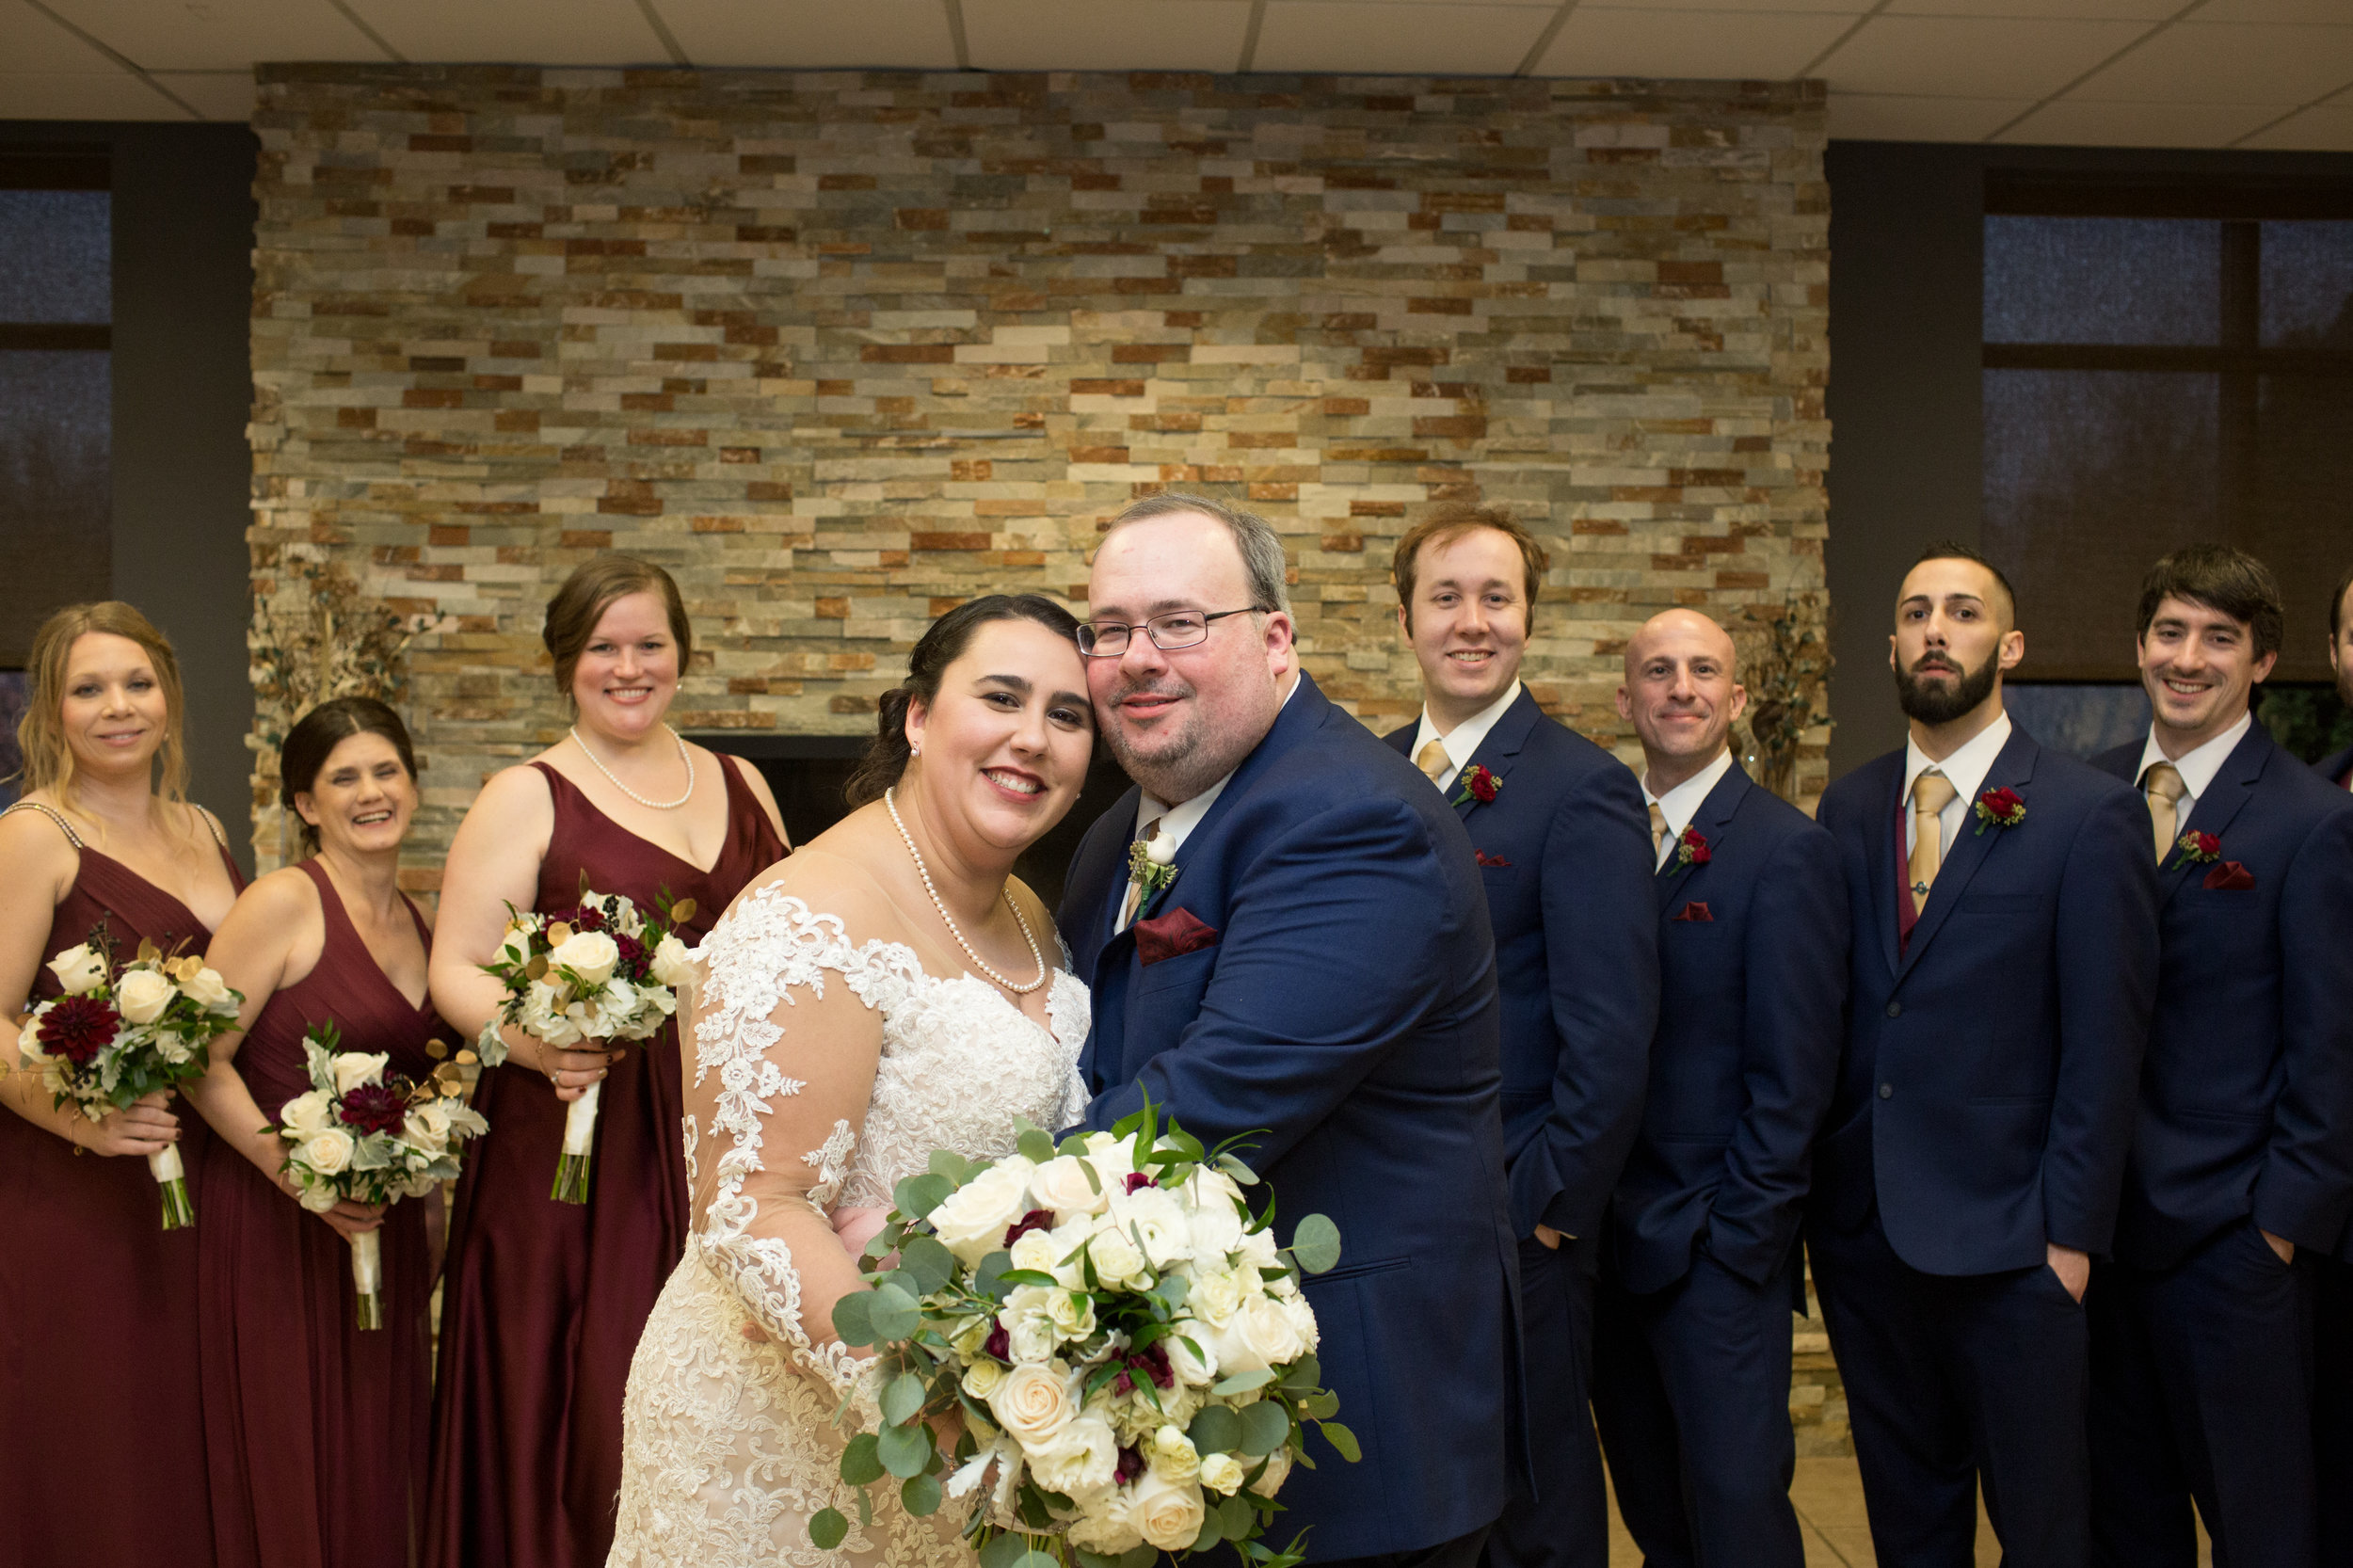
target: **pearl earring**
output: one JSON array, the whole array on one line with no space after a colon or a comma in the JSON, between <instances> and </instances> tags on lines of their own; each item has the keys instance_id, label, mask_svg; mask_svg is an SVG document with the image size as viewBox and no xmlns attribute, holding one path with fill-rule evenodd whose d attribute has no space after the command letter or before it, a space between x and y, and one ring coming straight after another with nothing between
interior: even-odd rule
<instances>
[{"instance_id":1,"label":"pearl earring","mask_svg":"<svg viewBox=\"0 0 2353 1568\"><path fill-rule=\"evenodd\" d=\"M921 747L920 744L913 744L910 747L910 758L920 758L921 754Z\"/></svg>"}]
</instances>

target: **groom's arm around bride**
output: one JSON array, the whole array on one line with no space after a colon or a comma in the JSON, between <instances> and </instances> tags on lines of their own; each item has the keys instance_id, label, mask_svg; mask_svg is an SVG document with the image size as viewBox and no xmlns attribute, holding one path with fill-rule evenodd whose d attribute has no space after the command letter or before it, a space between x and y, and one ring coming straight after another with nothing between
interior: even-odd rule
<instances>
[{"instance_id":1,"label":"groom's arm around bride","mask_svg":"<svg viewBox=\"0 0 2353 1568\"><path fill-rule=\"evenodd\" d=\"M1093 568L1088 676L1103 735L1140 787L1093 826L1074 861L1061 923L1095 998L1087 1125L1103 1128L1150 1099L1208 1144L1241 1134L1278 1202L1277 1234L1311 1211L1335 1219L1346 1246L1339 1267L1305 1284L1322 1328L1322 1371L1364 1452L1353 1465L1311 1438L1315 1470L1290 1476L1273 1541L1306 1528L1317 1563L1380 1555L1467 1568L1506 1495L1518 1419L1513 1242L1506 1211L1499 1100L1500 1064L1492 936L1471 847L1456 816L1418 773L1323 696L1296 664L1279 541L1263 521L1209 502L1162 495L1138 504L1114 521ZM1129 898L1130 846L1148 824L1176 873Z\"/></svg>"}]
</instances>

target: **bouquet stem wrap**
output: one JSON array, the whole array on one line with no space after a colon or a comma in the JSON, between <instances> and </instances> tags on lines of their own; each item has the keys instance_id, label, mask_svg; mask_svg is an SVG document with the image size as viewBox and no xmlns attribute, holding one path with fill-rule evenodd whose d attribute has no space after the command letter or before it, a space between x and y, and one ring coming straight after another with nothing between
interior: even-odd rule
<instances>
[{"instance_id":1,"label":"bouquet stem wrap","mask_svg":"<svg viewBox=\"0 0 2353 1568\"><path fill-rule=\"evenodd\" d=\"M357 1328L363 1330L380 1330L383 1323L380 1231L370 1231L351 1236L352 1272L356 1295L355 1316Z\"/></svg>"},{"instance_id":2,"label":"bouquet stem wrap","mask_svg":"<svg viewBox=\"0 0 2353 1568\"><path fill-rule=\"evenodd\" d=\"M185 1179L184 1162L178 1146L174 1144L147 1157L148 1165L161 1191L162 1215L161 1228L168 1231L192 1226L195 1222L195 1213Z\"/></svg>"},{"instance_id":3,"label":"bouquet stem wrap","mask_svg":"<svg viewBox=\"0 0 2353 1568\"><path fill-rule=\"evenodd\" d=\"M554 1201L582 1206L588 1201L596 1124L601 1081L590 1085L568 1109L560 1158L551 1195Z\"/></svg>"}]
</instances>

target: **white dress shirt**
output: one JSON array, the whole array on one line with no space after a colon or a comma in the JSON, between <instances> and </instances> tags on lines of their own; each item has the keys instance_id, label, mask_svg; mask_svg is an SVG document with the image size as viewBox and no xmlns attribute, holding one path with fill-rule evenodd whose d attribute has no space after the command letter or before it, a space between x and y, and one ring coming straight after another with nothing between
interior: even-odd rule
<instances>
[{"instance_id":1,"label":"white dress shirt","mask_svg":"<svg viewBox=\"0 0 2353 1568\"><path fill-rule=\"evenodd\" d=\"M1914 740L1908 740L1902 795L1906 857L1914 846L1917 826L1910 808L1913 787L1921 775L1934 770L1954 786L1956 793L1938 815L1943 858L1950 858L1961 829L1969 823L1986 776L2014 728L2005 711L1981 732L1940 762L1929 760Z\"/></svg>"},{"instance_id":2,"label":"white dress shirt","mask_svg":"<svg viewBox=\"0 0 2353 1568\"><path fill-rule=\"evenodd\" d=\"M1158 819L1156 834L1164 833L1170 836L1178 849L1206 815L1233 776L1232 771L1200 792L1177 806L1169 806L1141 790L1135 826L1130 839L1142 837L1144 826ZM1278 716L1303 683L1294 670L1290 686L1278 705ZM1119 930L1119 918L1125 904L1125 895L1112 902L1111 920L1114 935Z\"/></svg>"},{"instance_id":3,"label":"white dress shirt","mask_svg":"<svg viewBox=\"0 0 2353 1568\"><path fill-rule=\"evenodd\" d=\"M2252 726L2251 711L2229 730L2177 759L2168 758L2158 744L2153 723L2134 781L2145 793L2147 771L2156 764L2169 762L2178 771L2185 789L2177 806L2176 824L2185 828L2197 802L2207 792L2224 761Z\"/></svg>"},{"instance_id":4,"label":"white dress shirt","mask_svg":"<svg viewBox=\"0 0 2353 1568\"><path fill-rule=\"evenodd\" d=\"M1732 767L1733 756L1728 744L1711 763L1697 774L1660 795L1652 794L1646 776L1641 785L1646 807L1656 804L1666 823L1667 832L1657 852L1655 869L1662 869L1674 852L1681 837L1712 790Z\"/></svg>"},{"instance_id":5,"label":"white dress shirt","mask_svg":"<svg viewBox=\"0 0 2353 1568\"><path fill-rule=\"evenodd\" d=\"M1462 770L1467 765L1494 726L1515 700L1523 688L1516 679L1494 703L1456 726L1448 735L1439 735L1425 705L1408 760L1417 760L1427 744L1435 739L1442 743L1450 766L1433 781L1442 792L1450 792Z\"/></svg>"}]
</instances>

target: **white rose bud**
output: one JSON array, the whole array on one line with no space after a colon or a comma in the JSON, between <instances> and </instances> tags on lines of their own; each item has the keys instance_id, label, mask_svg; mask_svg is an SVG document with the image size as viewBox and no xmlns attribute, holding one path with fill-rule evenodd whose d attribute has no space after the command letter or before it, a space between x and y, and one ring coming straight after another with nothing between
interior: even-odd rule
<instances>
[{"instance_id":1,"label":"white rose bud","mask_svg":"<svg viewBox=\"0 0 2353 1568\"><path fill-rule=\"evenodd\" d=\"M1042 1445L1025 1445L1031 1473L1042 1487L1080 1501L1110 1491L1115 1485L1118 1444L1111 1426L1097 1416L1082 1415L1071 1418Z\"/></svg>"},{"instance_id":2,"label":"white rose bud","mask_svg":"<svg viewBox=\"0 0 2353 1568\"><path fill-rule=\"evenodd\" d=\"M1029 1184L1041 1208L1052 1208L1058 1216L1102 1213L1108 1207L1111 1183L1097 1172L1090 1181L1089 1167L1075 1156L1059 1156L1036 1167Z\"/></svg>"},{"instance_id":3,"label":"white rose bud","mask_svg":"<svg viewBox=\"0 0 2353 1568\"><path fill-rule=\"evenodd\" d=\"M105 978L103 959L89 945L82 944L58 954L47 966L58 981L65 993L72 995L86 994L101 985Z\"/></svg>"},{"instance_id":4,"label":"white rose bud","mask_svg":"<svg viewBox=\"0 0 2353 1568\"><path fill-rule=\"evenodd\" d=\"M1082 1339L1096 1332L1096 1322L1093 1300L1090 1295L1058 1288L1051 1293L1047 1305L1047 1317L1058 1336L1064 1340Z\"/></svg>"},{"instance_id":5,"label":"white rose bud","mask_svg":"<svg viewBox=\"0 0 2353 1568\"><path fill-rule=\"evenodd\" d=\"M568 969L584 984L592 987L601 985L612 977L618 961L617 946L610 936L602 932L577 932L549 954L551 968Z\"/></svg>"},{"instance_id":6,"label":"white rose bud","mask_svg":"<svg viewBox=\"0 0 2353 1568\"><path fill-rule=\"evenodd\" d=\"M1088 1251L1097 1276L1108 1287L1141 1283L1145 1272L1145 1261L1143 1254L1127 1235L1117 1230L1107 1227L1096 1236Z\"/></svg>"},{"instance_id":7,"label":"white rose bud","mask_svg":"<svg viewBox=\"0 0 2353 1568\"><path fill-rule=\"evenodd\" d=\"M974 1360L965 1372L961 1381L964 1391L973 1399L987 1403L1008 1376L1005 1367L994 1360L983 1357Z\"/></svg>"},{"instance_id":8,"label":"white rose bud","mask_svg":"<svg viewBox=\"0 0 2353 1568\"><path fill-rule=\"evenodd\" d=\"M1016 1365L993 1391L987 1402L999 1424L1027 1449L1042 1446L1072 1419L1076 1412L1068 1390L1066 1371L1058 1362Z\"/></svg>"},{"instance_id":9,"label":"white rose bud","mask_svg":"<svg viewBox=\"0 0 2353 1568\"><path fill-rule=\"evenodd\" d=\"M1240 1489L1247 1474L1246 1468L1236 1456L1230 1453L1219 1453L1204 1457L1200 1462L1199 1481L1202 1486L1225 1496L1231 1496Z\"/></svg>"},{"instance_id":10,"label":"white rose bud","mask_svg":"<svg viewBox=\"0 0 2353 1568\"><path fill-rule=\"evenodd\" d=\"M115 1005L124 1020L136 1025L151 1024L159 1017L178 993L178 988L168 977L154 968L132 968L120 977L116 989Z\"/></svg>"},{"instance_id":11,"label":"white rose bud","mask_svg":"<svg viewBox=\"0 0 2353 1568\"><path fill-rule=\"evenodd\" d=\"M1261 1496L1273 1497L1287 1478L1292 1464L1292 1456L1288 1447L1278 1448L1267 1458L1264 1473L1249 1487L1252 1492Z\"/></svg>"},{"instance_id":12,"label":"white rose bud","mask_svg":"<svg viewBox=\"0 0 2353 1568\"><path fill-rule=\"evenodd\" d=\"M233 1006L234 994L216 970L205 967L183 984L182 990L209 1012Z\"/></svg>"},{"instance_id":13,"label":"white rose bud","mask_svg":"<svg viewBox=\"0 0 2353 1568\"><path fill-rule=\"evenodd\" d=\"M934 1210L930 1218L940 1241L966 1266L976 1266L987 1255L1003 1247L1004 1233L1024 1215L1032 1166L1028 1160L1016 1159L996 1165L963 1185Z\"/></svg>"},{"instance_id":14,"label":"white rose bud","mask_svg":"<svg viewBox=\"0 0 2353 1568\"><path fill-rule=\"evenodd\" d=\"M1229 1321L1241 1304L1244 1293L1240 1276L1231 1270L1214 1269L1199 1274L1188 1294L1187 1301L1195 1315L1211 1326L1222 1327Z\"/></svg>"},{"instance_id":15,"label":"white rose bud","mask_svg":"<svg viewBox=\"0 0 2353 1568\"><path fill-rule=\"evenodd\" d=\"M328 1130L333 1125L332 1106L328 1096L321 1091L313 1090L286 1102L280 1111L280 1122L283 1128L304 1140Z\"/></svg>"},{"instance_id":16,"label":"white rose bud","mask_svg":"<svg viewBox=\"0 0 2353 1568\"><path fill-rule=\"evenodd\" d=\"M1149 1470L1134 1485L1128 1505L1129 1519L1147 1543L1167 1552L1189 1548L1200 1533L1206 1509L1198 1486L1171 1481Z\"/></svg>"},{"instance_id":17,"label":"white rose bud","mask_svg":"<svg viewBox=\"0 0 2353 1568\"><path fill-rule=\"evenodd\" d=\"M1168 1480L1179 1482L1193 1480L1201 1474L1202 1461L1195 1446L1183 1431L1172 1424L1163 1424L1153 1433L1148 1461L1154 1470Z\"/></svg>"},{"instance_id":18,"label":"white rose bud","mask_svg":"<svg viewBox=\"0 0 2353 1568\"><path fill-rule=\"evenodd\" d=\"M1192 1387L1206 1387L1217 1380L1219 1368L1210 1335L1202 1323L1191 1319L1179 1319L1172 1325L1173 1333L1163 1342L1170 1357L1172 1368L1182 1384Z\"/></svg>"},{"instance_id":19,"label":"white rose bud","mask_svg":"<svg viewBox=\"0 0 2353 1568\"><path fill-rule=\"evenodd\" d=\"M1053 1273L1060 1259L1065 1251L1054 1240L1051 1233L1032 1230L1025 1233L1016 1241L1010 1251L1011 1265L1015 1270L1031 1271Z\"/></svg>"},{"instance_id":20,"label":"white rose bud","mask_svg":"<svg viewBox=\"0 0 2353 1568\"><path fill-rule=\"evenodd\" d=\"M657 983L675 989L686 984L692 977L694 970L693 952L675 934L665 934L656 946L649 962L650 974Z\"/></svg>"},{"instance_id":21,"label":"white rose bud","mask_svg":"<svg viewBox=\"0 0 2353 1568\"><path fill-rule=\"evenodd\" d=\"M1153 865L1165 866L1173 864L1178 846L1175 836L1165 829L1160 829L1147 843L1145 853L1147 858Z\"/></svg>"},{"instance_id":22,"label":"white rose bud","mask_svg":"<svg viewBox=\"0 0 2353 1568\"><path fill-rule=\"evenodd\" d=\"M337 1096L342 1096L363 1085L379 1084L389 1059L388 1053L344 1052L331 1057Z\"/></svg>"},{"instance_id":23,"label":"white rose bud","mask_svg":"<svg viewBox=\"0 0 2353 1568\"><path fill-rule=\"evenodd\" d=\"M339 1128L330 1127L306 1139L300 1145L299 1156L304 1164L322 1176L335 1176L347 1168L355 1151L355 1141L350 1133Z\"/></svg>"}]
</instances>

